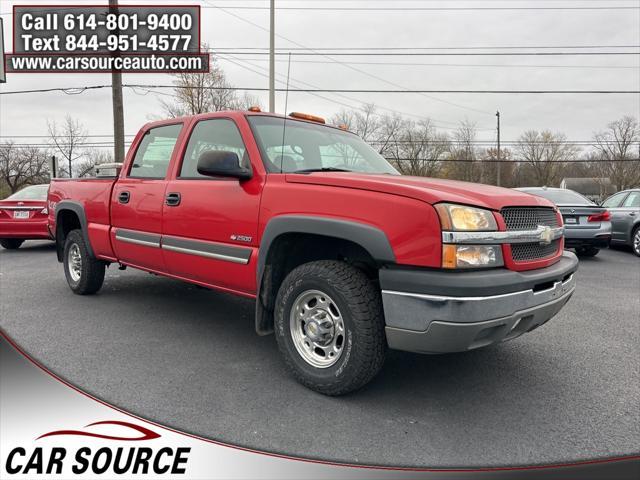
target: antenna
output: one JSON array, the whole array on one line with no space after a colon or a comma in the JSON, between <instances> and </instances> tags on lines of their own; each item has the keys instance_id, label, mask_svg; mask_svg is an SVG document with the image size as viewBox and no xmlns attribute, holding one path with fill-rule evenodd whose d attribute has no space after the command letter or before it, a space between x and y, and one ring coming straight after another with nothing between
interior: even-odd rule
<instances>
[{"instance_id":1,"label":"antenna","mask_svg":"<svg viewBox=\"0 0 640 480\"><path fill-rule=\"evenodd\" d=\"M280 173L283 173L284 147L286 127L287 115L288 98L289 90L290 68L291 64L291 52L289 52L288 58L287 80L286 85L285 104L284 111L283 128L280 161Z\"/></svg>"}]
</instances>

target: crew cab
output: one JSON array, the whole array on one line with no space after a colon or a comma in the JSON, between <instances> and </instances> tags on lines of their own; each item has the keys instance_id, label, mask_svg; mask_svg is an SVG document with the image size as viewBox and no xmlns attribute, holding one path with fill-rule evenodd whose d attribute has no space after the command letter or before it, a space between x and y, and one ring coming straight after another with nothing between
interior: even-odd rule
<instances>
[{"instance_id":1,"label":"crew cab","mask_svg":"<svg viewBox=\"0 0 640 480\"><path fill-rule=\"evenodd\" d=\"M562 217L550 200L509 189L463 182L400 175L392 165L354 133L324 124L324 119L295 112L286 117L252 110L201 114L146 124L136 135L123 165L110 177L52 181L49 192L49 223L69 286L77 294L94 294L102 287L106 266L132 267L255 300L255 328L258 335L274 334L286 365L295 378L309 388L328 395L340 395L362 387L382 368L387 348L426 353L461 352L512 339L543 325L561 309L575 291L576 256L563 250Z\"/></svg>"}]
</instances>

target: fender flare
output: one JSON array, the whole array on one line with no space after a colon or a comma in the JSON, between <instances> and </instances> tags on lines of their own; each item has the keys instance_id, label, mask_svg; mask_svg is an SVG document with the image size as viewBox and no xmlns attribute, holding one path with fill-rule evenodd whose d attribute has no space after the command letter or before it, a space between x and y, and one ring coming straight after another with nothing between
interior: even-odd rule
<instances>
[{"instance_id":1,"label":"fender flare","mask_svg":"<svg viewBox=\"0 0 640 480\"><path fill-rule=\"evenodd\" d=\"M354 242L366 250L374 260L380 263L395 263L396 259L386 234L379 228L363 223L325 217L297 215L282 215L273 218L269 221L263 232L258 253L258 260L256 272L257 277L256 282L257 287L255 324L256 332L260 335L266 335L273 332L273 322L272 315L265 307L262 302L262 290L267 257L272 244L280 235L290 233L302 233L313 234L337 238Z\"/></svg>"},{"instance_id":2,"label":"fender flare","mask_svg":"<svg viewBox=\"0 0 640 480\"><path fill-rule=\"evenodd\" d=\"M77 202L69 200L63 200L58 203L55 208L56 226L56 232L54 232L56 239L56 245L57 243L57 232L59 224L59 216L62 211L71 211L76 214L79 220L83 237L90 255L95 257L91 244L89 240L86 216L83 205ZM61 252L58 252L59 260L62 261Z\"/></svg>"},{"instance_id":3,"label":"fender flare","mask_svg":"<svg viewBox=\"0 0 640 480\"><path fill-rule=\"evenodd\" d=\"M282 215L273 218L269 221L262 234L258 255L257 272L257 289L259 293L269 250L273 242L278 236L288 233L306 233L338 238L356 243L361 246L371 255L373 259L381 263L395 263L396 259L389 241L385 233L379 228L363 223L325 217L296 215Z\"/></svg>"}]
</instances>

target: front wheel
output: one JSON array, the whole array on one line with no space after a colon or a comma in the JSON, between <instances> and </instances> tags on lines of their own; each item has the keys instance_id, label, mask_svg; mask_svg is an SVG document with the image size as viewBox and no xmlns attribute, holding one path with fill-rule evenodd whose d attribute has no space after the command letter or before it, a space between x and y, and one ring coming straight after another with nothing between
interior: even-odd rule
<instances>
[{"instance_id":1,"label":"front wheel","mask_svg":"<svg viewBox=\"0 0 640 480\"><path fill-rule=\"evenodd\" d=\"M64 270L67 281L72 291L77 294L82 295L92 294L100 290L104 280L105 270L105 263L97 259L90 254L81 231L79 230L73 230L67 236L65 242L63 258Z\"/></svg>"},{"instance_id":2,"label":"front wheel","mask_svg":"<svg viewBox=\"0 0 640 480\"><path fill-rule=\"evenodd\" d=\"M596 256L599 252L600 251L598 248L592 247L580 247L576 248L576 254L581 257L592 257Z\"/></svg>"},{"instance_id":3,"label":"front wheel","mask_svg":"<svg viewBox=\"0 0 640 480\"><path fill-rule=\"evenodd\" d=\"M386 351L383 313L380 292L363 272L343 262L333 261L316 261L299 266L288 274L278 292L275 309L275 331L277 343L289 370L300 383L318 392L328 395L342 395L362 387L376 375L383 365Z\"/></svg>"},{"instance_id":4,"label":"front wheel","mask_svg":"<svg viewBox=\"0 0 640 480\"><path fill-rule=\"evenodd\" d=\"M0 244L3 248L11 250L19 249L19 247L23 244L24 240L22 239L0 239Z\"/></svg>"},{"instance_id":5,"label":"front wheel","mask_svg":"<svg viewBox=\"0 0 640 480\"><path fill-rule=\"evenodd\" d=\"M635 255L640 257L640 226L636 227L636 228L632 237L632 248Z\"/></svg>"}]
</instances>

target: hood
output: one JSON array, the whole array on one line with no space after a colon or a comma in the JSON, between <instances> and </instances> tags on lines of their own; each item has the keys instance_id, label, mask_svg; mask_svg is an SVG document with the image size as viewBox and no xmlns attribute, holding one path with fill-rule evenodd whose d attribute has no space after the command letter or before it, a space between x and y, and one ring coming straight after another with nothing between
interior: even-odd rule
<instances>
[{"instance_id":1,"label":"hood","mask_svg":"<svg viewBox=\"0 0 640 480\"><path fill-rule=\"evenodd\" d=\"M553 203L541 197L506 188L474 183L432 178L395 175L367 174L348 172L316 172L307 174L287 174L285 179L289 182L320 185L367 190L413 198L431 204L446 202L463 204L496 210L509 206L533 206L554 207Z\"/></svg>"}]
</instances>

